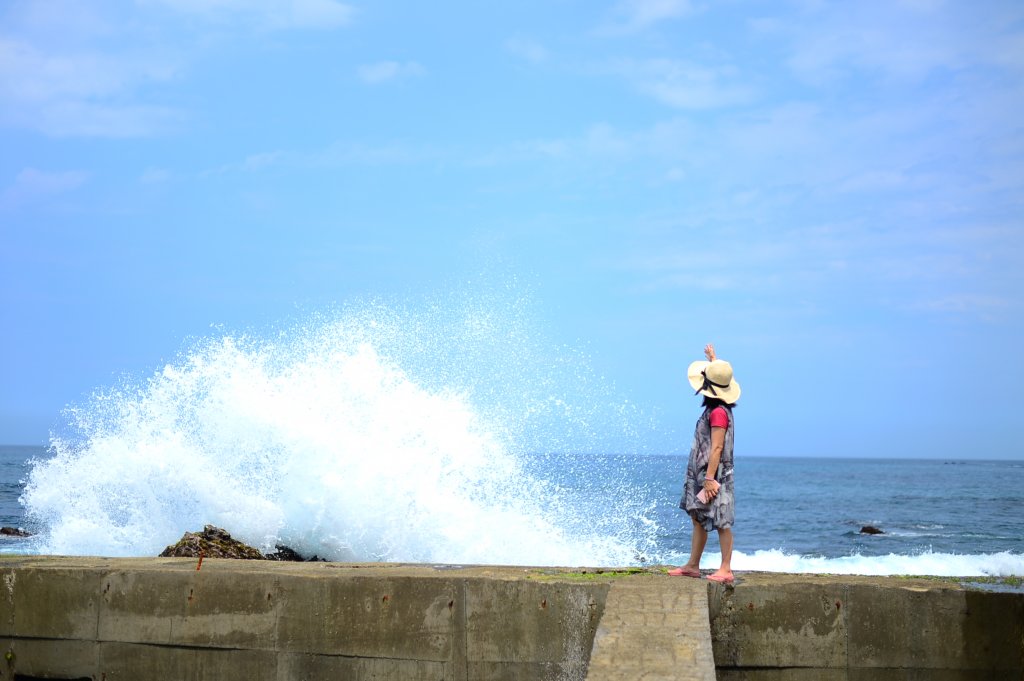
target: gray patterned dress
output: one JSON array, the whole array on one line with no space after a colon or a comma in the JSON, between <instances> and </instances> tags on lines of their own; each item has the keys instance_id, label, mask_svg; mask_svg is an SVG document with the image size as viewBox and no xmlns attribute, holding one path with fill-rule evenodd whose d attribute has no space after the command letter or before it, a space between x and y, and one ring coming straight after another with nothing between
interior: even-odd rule
<instances>
[{"instance_id":1,"label":"gray patterned dress","mask_svg":"<svg viewBox=\"0 0 1024 681\"><path fill-rule=\"evenodd\" d=\"M733 464L734 420L731 406L725 405L729 420L716 479L721 485L719 493L710 504L703 504L697 500L697 495L702 489L710 457L711 441L710 409L706 409L697 422L687 468L683 494L679 506L683 509L708 532L714 529L726 529L731 527L734 521L735 509Z\"/></svg>"}]
</instances>

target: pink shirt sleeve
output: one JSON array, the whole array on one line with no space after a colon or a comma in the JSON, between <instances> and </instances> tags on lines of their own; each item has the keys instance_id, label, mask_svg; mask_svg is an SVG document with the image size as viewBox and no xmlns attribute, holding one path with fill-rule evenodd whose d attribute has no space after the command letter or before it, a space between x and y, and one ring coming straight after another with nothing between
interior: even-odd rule
<instances>
[{"instance_id":1,"label":"pink shirt sleeve","mask_svg":"<svg viewBox=\"0 0 1024 681\"><path fill-rule=\"evenodd\" d=\"M712 410L710 417L710 423L711 427L727 428L729 421L728 413L724 408L719 406Z\"/></svg>"}]
</instances>

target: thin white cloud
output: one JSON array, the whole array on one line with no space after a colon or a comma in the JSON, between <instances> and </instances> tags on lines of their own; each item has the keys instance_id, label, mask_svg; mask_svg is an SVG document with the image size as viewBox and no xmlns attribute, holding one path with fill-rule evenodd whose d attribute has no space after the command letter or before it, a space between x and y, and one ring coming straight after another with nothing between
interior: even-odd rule
<instances>
[{"instance_id":1,"label":"thin white cloud","mask_svg":"<svg viewBox=\"0 0 1024 681\"><path fill-rule=\"evenodd\" d=\"M947 5L947 0L895 0L895 4L922 12L931 12L942 8Z\"/></svg>"},{"instance_id":2,"label":"thin white cloud","mask_svg":"<svg viewBox=\"0 0 1024 681\"><path fill-rule=\"evenodd\" d=\"M860 193L870 192L874 194L905 189L914 182L914 178L910 177L908 173L900 169L888 168L880 168L861 172L840 182L835 189L839 192Z\"/></svg>"},{"instance_id":3,"label":"thin white cloud","mask_svg":"<svg viewBox=\"0 0 1024 681\"><path fill-rule=\"evenodd\" d=\"M926 296L902 304L901 309L911 313L918 313L972 320L976 319L989 324L997 324L1018 322L1024 309L1019 298L1014 296L966 291L955 291L944 295L934 296Z\"/></svg>"},{"instance_id":4,"label":"thin white cloud","mask_svg":"<svg viewBox=\"0 0 1024 681\"><path fill-rule=\"evenodd\" d=\"M202 171L199 175L203 177L236 173L252 173L262 171L283 164L296 162L297 155L278 150L270 152L259 152L250 154L240 161L229 163Z\"/></svg>"},{"instance_id":5,"label":"thin white cloud","mask_svg":"<svg viewBox=\"0 0 1024 681\"><path fill-rule=\"evenodd\" d=\"M1024 31L1013 33L1008 33L991 42L988 46L987 56L993 64L1019 71L1024 71Z\"/></svg>"},{"instance_id":6,"label":"thin white cloud","mask_svg":"<svg viewBox=\"0 0 1024 681\"><path fill-rule=\"evenodd\" d=\"M335 0L142 0L131 4L74 3L57 11L44 2L16 3L0 7L0 125L32 129L53 136L106 137L147 137L179 129L190 116L162 97L157 102L157 89L178 79L197 58L192 50L215 34L219 40L236 33L298 29L333 29L351 24L354 14L353 7ZM183 24L189 25L185 44L177 30Z\"/></svg>"},{"instance_id":7,"label":"thin white cloud","mask_svg":"<svg viewBox=\"0 0 1024 681\"><path fill-rule=\"evenodd\" d=\"M956 73L981 66L998 66L1015 70L1024 69L1024 32L1019 28L1023 15L1019 10L981 12L968 5L927 2L903 2L880 5L877 11L869 11L861 5L829 4L787 21L761 18L750 23L759 32L783 36L791 43L787 64L798 77L811 84L820 85L850 77L862 78L865 71L899 82L919 81L936 72Z\"/></svg>"},{"instance_id":8,"label":"thin white cloud","mask_svg":"<svg viewBox=\"0 0 1024 681\"><path fill-rule=\"evenodd\" d=\"M274 152L266 152L249 155L244 161L242 165L242 170L249 172L261 170L276 164L285 157L284 152L276 151Z\"/></svg>"},{"instance_id":9,"label":"thin white cloud","mask_svg":"<svg viewBox=\"0 0 1024 681\"><path fill-rule=\"evenodd\" d=\"M610 71L625 78L640 92L674 108L691 110L710 109L731 106L749 101L753 96L752 89L741 82L739 70L729 66L707 66L677 59L651 59L647 60L620 60L611 64Z\"/></svg>"},{"instance_id":10,"label":"thin white cloud","mask_svg":"<svg viewBox=\"0 0 1024 681\"><path fill-rule=\"evenodd\" d=\"M428 144L399 141L393 141L375 144L356 143L343 141L333 144L322 150L302 156L301 162L314 167L330 167L359 165L372 166L395 165L412 165L424 163L445 163L457 160L457 150L434 147Z\"/></svg>"},{"instance_id":11,"label":"thin white cloud","mask_svg":"<svg viewBox=\"0 0 1024 681\"><path fill-rule=\"evenodd\" d=\"M458 162L460 156L453 150L446 150L400 141L371 144L338 141L323 148L310 151L289 151L281 150L249 154L240 161L230 162L201 171L199 177L206 177L239 173L255 173L282 167L311 169L336 168L354 166L368 166L413 165L421 163Z\"/></svg>"},{"instance_id":12,"label":"thin white cloud","mask_svg":"<svg viewBox=\"0 0 1024 681\"><path fill-rule=\"evenodd\" d=\"M632 254L607 263L610 268L635 274L634 292L648 294L669 291L719 291L744 295L753 290L777 300L805 299L823 301L828 310L857 290L860 305L897 312L937 313L994 323L1018 315L1022 304L1004 291L1020 289L1020 278L1014 266L1021 252L1020 240L1011 230L969 223L939 230L923 224L874 224L869 220L854 219L843 222L816 224L796 216L784 218L797 224L788 227L773 218L756 224L737 213L714 220L691 213L690 218L645 234ZM730 244L726 250L707 246L711 244ZM768 212L757 204L754 214Z\"/></svg>"},{"instance_id":13,"label":"thin white cloud","mask_svg":"<svg viewBox=\"0 0 1024 681\"><path fill-rule=\"evenodd\" d=\"M53 3L38 0L34 2L3 3L7 6L0 10L5 33L10 32L16 27L24 34L40 37L47 35L73 40L77 37L111 37L117 32L102 3L95 2L91 3L75 2L62 3L57 12Z\"/></svg>"},{"instance_id":14,"label":"thin white cloud","mask_svg":"<svg viewBox=\"0 0 1024 681\"><path fill-rule=\"evenodd\" d=\"M535 64L543 62L548 58L549 54L547 49L542 45L536 41L523 38L511 38L505 42L505 48L512 54Z\"/></svg>"},{"instance_id":15,"label":"thin white cloud","mask_svg":"<svg viewBox=\"0 0 1024 681\"><path fill-rule=\"evenodd\" d=\"M660 22L685 16L693 11L692 3L688 0L624 0L614 7L611 19L597 31L603 34L617 34L637 32Z\"/></svg>"},{"instance_id":16,"label":"thin white cloud","mask_svg":"<svg viewBox=\"0 0 1024 681\"><path fill-rule=\"evenodd\" d=\"M146 185L155 185L162 184L172 179L172 174L168 169L152 166L145 169L139 178L139 183Z\"/></svg>"},{"instance_id":17,"label":"thin white cloud","mask_svg":"<svg viewBox=\"0 0 1024 681\"><path fill-rule=\"evenodd\" d=\"M0 39L0 97L18 102L42 102L63 99L77 100L111 97L141 83L168 80L176 74L174 64L151 58L127 58L90 50L72 51L44 50L23 41Z\"/></svg>"},{"instance_id":18,"label":"thin white cloud","mask_svg":"<svg viewBox=\"0 0 1024 681\"><path fill-rule=\"evenodd\" d=\"M57 16L49 19L27 5L22 13L11 10L6 16L8 36L0 35L0 125L28 128L53 136L137 137L150 135L173 128L184 118L183 114L165 105L149 104L133 95L142 88L171 81L179 75L179 62L149 45L133 46L130 40L113 48L99 45L119 34L103 19L89 15L79 24ZM82 12L72 14L82 19Z\"/></svg>"},{"instance_id":19,"label":"thin white cloud","mask_svg":"<svg viewBox=\"0 0 1024 681\"><path fill-rule=\"evenodd\" d=\"M355 10L350 5L332 0L148 0L152 4L157 4L181 13L190 14L211 22L250 25L267 30L300 29L334 29L349 25L354 20Z\"/></svg>"},{"instance_id":20,"label":"thin white cloud","mask_svg":"<svg viewBox=\"0 0 1024 681\"><path fill-rule=\"evenodd\" d=\"M279 21L283 21L285 26L297 28L317 28L321 29L342 27L351 23L355 13L353 8L349 5L331 0L292 0L285 11L280 16Z\"/></svg>"},{"instance_id":21,"label":"thin white cloud","mask_svg":"<svg viewBox=\"0 0 1024 681\"><path fill-rule=\"evenodd\" d=\"M89 174L80 170L55 172L42 171L32 167L28 167L20 171L12 184L0 192L0 208L13 208L38 201L74 190L81 186L88 180Z\"/></svg>"},{"instance_id":22,"label":"thin white cloud","mask_svg":"<svg viewBox=\"0 0 1024 681\"><path fill-rule=\"evenodd\" d=\"M386 60L358 66L357 74L362 81L369 84L378 84L403 78L423 76L426 71L421 65L413 61L402 62Z\"/></svg>"},{"instance_id":23,"label":"thin white cloud","mask_svg":"<svg viewBox=\"0 0 1024 681\"><path fill-rule=\"evenodd\" d=\"M949 313L978 313L984 315L992 315L1019 306L1019 302L1009 298L989 295L969 294L949 294L943 297L923 300L917 303L913 308L920 310Z\"/></svg>"},{"instance_id":24,"label":"thin white cloud","mask_svg":"<svg viewBox=\"0 0 1024 681\"><path fill-rule=\"evenodd\" d=\"M123 104L111 102L67 101L49 103L39 111L36 119L22 123L54 137L142 138L170 132L181 127L188 116L179 110L158 106Z\"/></svg>"},{"instance_id":25,"label":"thin white cloud","mask_svg":"<svg viewBox=\"0 0 1024 681\"><path fill-rule=\"evenodd\" d=\"M511 163L558 161L587 167L596 161L611 161L618 163L640 160L647 162L654 160L670 162L687 150L694 140L694 128L691 122L680 118L660 122L646 129L635 130L621 129L604 122L593 123L572 136L518 140L470 156L466 161L470 166L493 166ZM684 171L680 168L674 168L676 180Z\"/></svg>"}]
</instances>

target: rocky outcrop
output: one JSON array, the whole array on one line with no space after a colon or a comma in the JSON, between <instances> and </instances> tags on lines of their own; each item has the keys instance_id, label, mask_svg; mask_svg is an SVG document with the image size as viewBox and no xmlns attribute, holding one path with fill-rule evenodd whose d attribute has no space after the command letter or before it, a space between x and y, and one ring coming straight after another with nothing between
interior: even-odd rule
<instances>
[{"instance_id":1,"label":"rocky outcrop","mask_svg":"<svg viewBox=\"0 0 1024 681\"><path fill-rule=\"evenodd\" d=\"M201 533L186 532L176 544L168 546L164 551L160 553L160 557L194 557L248 559L263 560L264 556L259 550L235 539L226 531L211 525L206 525Z\"/></svg>"},{"instance_id":2,"label":"rocky outcrop","mask_svg":"<svg viewBox=\"0 0 1024 681\"><path fill-rule=\"evenodd\" d=\"M860 534L867 534L871 535L884 534L884 531L874 526L868 525L864 525L860 530Z\"/></svg>"},{"instance_id":3,"label":"rocky outcrop","mask_svg":"<svg viewBox=\"0 0 1024 681\"><path fill-rule=\"evenodd\" d=\"M289 547L277 545L274 553L264 555L261 551L235 539L225 530L212 525L206 525L201 533L186 532L176 544L168 546L159 557L197 557L285 561L313 561L322 560L315 556L307 559Z\"/></svg>"}]
</instances>

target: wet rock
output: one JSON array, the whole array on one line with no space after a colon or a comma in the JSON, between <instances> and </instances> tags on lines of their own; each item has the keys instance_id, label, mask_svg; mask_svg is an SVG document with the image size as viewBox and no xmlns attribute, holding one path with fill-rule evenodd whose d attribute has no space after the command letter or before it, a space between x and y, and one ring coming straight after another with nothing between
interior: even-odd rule
<instances>
[{"instance_id":1,"label":"wet rock","mask_svg":"<svg viewBox=\"0 0 1024 681\"><path fill-rule=\"evenodd\" d=\"M880 534L884 534L884 531L874 526L869 525L865 525L860 529L860 533L864 534L875 535Z\"/></svg>"},{"instance_id":2,"label":"wet rock","mask_svg":"<svg viewBox=\"0 0 1024 681\"><path fill-rule=\"evenodd\" d=\"M160 557L197 557L201 555L210 558L253 559L260 560L266 557L257 549L232 538L228 532L220 528L210 525L206 525L201 533L186 532L176 544L168 546L164 551L160 553Z\"/></svg>"},{"instance_id":3,"label":"wet rock","mask_svg":"<svg viewBox=\"0 0 1024 681\"><path fill-rule=\"evenodd\" d=\"M275 545L276 551L265 555L266 560L300 562L305 560L301 555L289 547L281 545Z\"/></svg>"},{"instance_id":4,"label":"wet rock","mask_svg":"<svg viewBox=\"0 0 1024 681\"><path fill-rule=\"evenodd\" d=\"M307 558L295 551L289 547L282 545L275 545L276 551L265 555L266 560L302 562L326 562L326 559L318 557L317 555Z\"/></svg>"},{"instance_id":5,"label":"wet rock","mask_svg":"<svg viewBox=\"0 0 1024 681\"><path fill-rule=\"evenodd\" d=\"M11 537L28 537L33 536L32 534L19 528L4 526L0 528L0 536Z\"/></svg>"}]
</instances>

